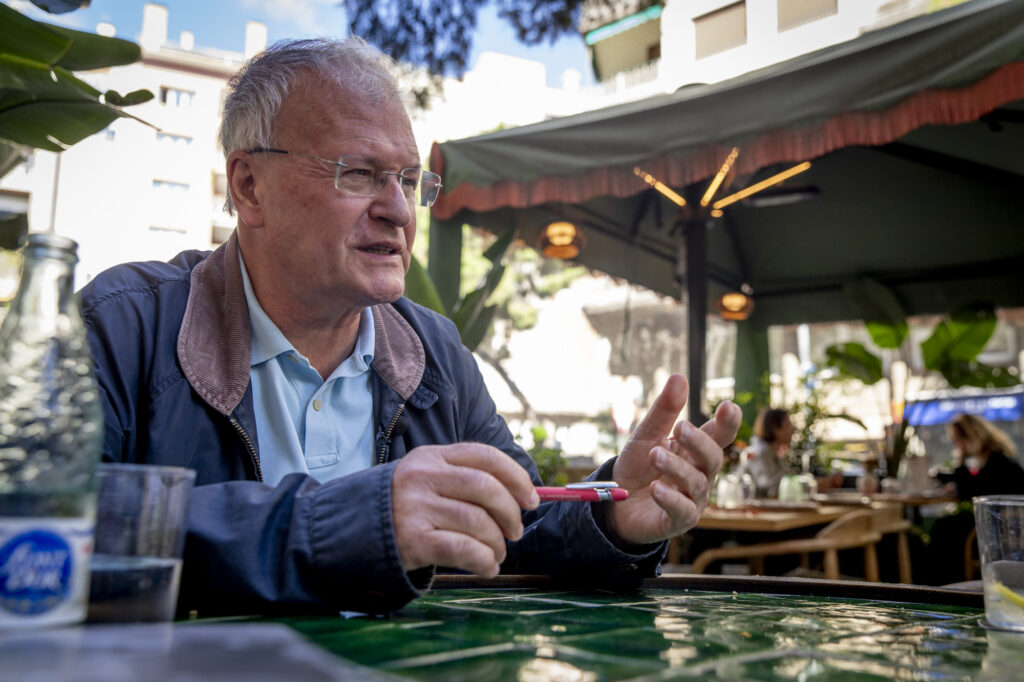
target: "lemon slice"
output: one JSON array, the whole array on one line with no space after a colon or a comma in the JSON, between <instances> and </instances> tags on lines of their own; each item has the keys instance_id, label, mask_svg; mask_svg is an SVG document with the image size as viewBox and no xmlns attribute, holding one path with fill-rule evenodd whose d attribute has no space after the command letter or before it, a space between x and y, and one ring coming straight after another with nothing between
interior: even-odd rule
<instances>
[{"instance_id":1,"label":"lemon slice","mask_svg":"<svg viewBox=\"0 0 1024 682\"><path fill-rule=\"evenodd\" d=\"M998 595L1007 601L1019 607L1024 608L1024 597L1023 597L1012 590L999 581L995 581L991 584L993 588Z\"/></svg>"}]
</instances>

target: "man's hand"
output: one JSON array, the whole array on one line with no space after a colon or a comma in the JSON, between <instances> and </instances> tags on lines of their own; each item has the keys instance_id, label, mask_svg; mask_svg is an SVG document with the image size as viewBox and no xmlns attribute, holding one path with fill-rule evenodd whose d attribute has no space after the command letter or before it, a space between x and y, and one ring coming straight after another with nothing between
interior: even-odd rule
<instances>
[{"instance_id":1,"label":"man's hand","mask_svg":"<svg viewBox=\"0 0 1024 682\"><path fill-rule=\"evenodd\" d=\"M392 482L392 512L400 560L406 571L432 565L441 565L469 571L485 577L495 577L506 554L505 539L516 540L524 534L520 510L537 508L539 500L526 470L505 453L491 446L476 442L439 446L422 446L412 450L395 465Z\"/></svg>"},{"instance_id":2,"label":"man's hand","mask_svg":"<svg viewBox=\"0 0 1024 682\"><path fill-rule=\"evenodd\" d=\"M612 504L609 516L612 531L622 540L635 544L658 542L683 533L694 526L707 503L711 484L722 464L723 448L734 440L741 421L741 410L729 400L720 404L713 418L699 429L687 422L675 423L686 401L688 383L681 375L672 375L652 407L631 436L613 466L613 480L630 492L630 499Z\"/></svg>"}]
</instances>

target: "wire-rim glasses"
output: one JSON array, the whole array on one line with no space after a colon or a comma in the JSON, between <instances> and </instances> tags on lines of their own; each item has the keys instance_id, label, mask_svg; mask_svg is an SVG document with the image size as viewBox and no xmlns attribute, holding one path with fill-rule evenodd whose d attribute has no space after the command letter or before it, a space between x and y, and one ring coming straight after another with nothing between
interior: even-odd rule
<instances>
[{"instance_id":1,"label":"wire-rim glasses","mask_svg":"<svg viewBox=\"0 0 1024 682\"><path fill-rule=\"evenodd\" d=\"M383 170L374 159L355 154L343 154L336 161L309 154L290 152L282 149L257 147L246 151L250 153L268 153L300 156L321 162L335 167L334 184L335 188L348 195L364 197L375 197L386 184L389 176L395 176L407 200L423 207L429 207L433 205L443 185L441 177L435 173L417 168L405 168L398 171Z\"/></svg>"}]
</instances>

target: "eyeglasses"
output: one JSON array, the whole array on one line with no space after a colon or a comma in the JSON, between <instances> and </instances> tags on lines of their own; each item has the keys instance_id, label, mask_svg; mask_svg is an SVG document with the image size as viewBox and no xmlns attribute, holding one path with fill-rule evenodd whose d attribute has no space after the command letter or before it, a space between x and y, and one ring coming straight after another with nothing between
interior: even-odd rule
<instances>
[{"instance_id":1,"label":"eyeglasses","mask_svg":"<svg viewBox=\"0 0 1024 682\"><path fill-rule=\"evenodd\" d=\"M354 154L344 154L336 161L308 154L296 153L274 148L255 148L247 151L249 153L264 153L285 154L300 156L335 166L334 185L336 189L353 196L374 197L383 189L389 176L395 176L407 200L420 206L429 207L433 205L443 185L441 177L434 173L416 168L407 168L396 171L383 170L375 160Z\"/></svg>"}]
</instances>

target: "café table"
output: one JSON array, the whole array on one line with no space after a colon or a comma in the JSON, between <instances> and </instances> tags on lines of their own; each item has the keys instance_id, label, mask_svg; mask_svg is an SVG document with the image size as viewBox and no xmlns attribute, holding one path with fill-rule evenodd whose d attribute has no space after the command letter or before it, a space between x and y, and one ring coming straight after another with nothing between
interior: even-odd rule
<instances>
[{"instance_id":1,"label":"caf\u00e9 table","mask_svg":"<svg viewBox=\"0 0 1024 682\"><path fill-rule=\"evenodd\" d=\"M537 576L503 576L490 580L466 576L438 576L431 592L388 617L303 616L198 620L164 625L89 626L0 636L0 670L19 671L18 680L151 680L155 682L286 679L301 682L316 680L528 680L809 679L1014 679L1024 658L1024 636L986 629L980 594L946 589L834 581L728 576L683 576L648 580L637 590L618 592L580 589L565 582Z\"/></svg>"},{"instance_id":2,"label":"caf\u00e9 table","mask_svg":"<svg viewBox=\"0 0 1024 682\"><path fill-rule=\"evenodd\" d=\"M751 506L731 509L712 506L707 507L696 524L697 528L716 530L725 530L759 532L778 532L821 525L834 521L850 511L849 506L829 505L808 502L799 504L771 506Z\"/></svg>"}]
</instances>

